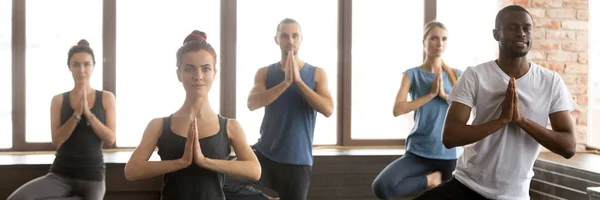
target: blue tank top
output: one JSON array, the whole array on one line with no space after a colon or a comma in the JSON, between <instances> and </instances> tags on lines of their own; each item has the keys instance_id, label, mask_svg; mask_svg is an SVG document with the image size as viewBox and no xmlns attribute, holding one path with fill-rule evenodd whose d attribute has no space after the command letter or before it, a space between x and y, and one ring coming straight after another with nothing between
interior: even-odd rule
<instances>
[{"instance_id":1,"label":"blue tank top","mask_svg":"<svg viewBox=\"0 0 600 200\"><path fill-rule=\"evenodd\" d=\"M264 115L260 130L261 136L255 146L256 150L266 157L276 162L287 164L304 165L313 165L312 147L316 115L316 111L310 106L302 93L296 84L291 84L275 101L265 107ZM267 67L266 88L269 89L283 82L285 78L285 72L281 70L280 63L278 62ZM315 78L316 67L306 63L299 71L301 77L305 84L314 90L315 88Z\"/></svg>"},{"instance_id":2,"label":"blue tank top","mask_svg":"<svg viewBox=\"0 0 600 200\"><path fill-rule=\"evenodd\" d=\"M442 142L442 130L446 115L449 105L447 101L439 97L436 97L414 111L414 126L406 140L406 150L419 156L432 159L441 159L446 160L457 159L462 152L461 147L446 149ZM409 78L411 83L409 93L413 100L428 94L431 88L431 83L436 74L425 71L419 66L409 69L405 72ZM450 94L452 87L450 80L445 72L443 72L443 83L446 94ZM462 70L456 70L458 78L462 74Z\"/></svg>"}]
</instances>

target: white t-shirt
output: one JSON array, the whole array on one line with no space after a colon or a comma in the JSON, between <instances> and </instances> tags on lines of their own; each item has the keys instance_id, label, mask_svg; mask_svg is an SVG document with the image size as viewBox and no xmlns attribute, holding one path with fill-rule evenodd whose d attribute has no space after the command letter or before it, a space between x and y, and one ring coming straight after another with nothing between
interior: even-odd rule
<instances>
[{"instance_id":1,"label":"white t-shirt","mask_svg":"<svg viewBox=\"0 0 600 200\"><path fill-rule=\"evenodd\" d=\"M459 157L454 175L461 183L485 197L490 199L507 200L529 199L530 181L534 174L532 169L535 161L541 149L541 145L525 131L511 123L479 141L464 147L463 155ZM495 61L490 61L466 69L455 85L448 99L471 107L476 116L472 123L473 125L482 124L499 118L503 102L510 77L499 68ZM523 76L515 80L518 93L519 108L522 116L544 127L548 124L549 114L556 112L575 109L575 104L567 87L558 73L544 68L531 62L529 71Z\"/></svg>"}]
</instances>

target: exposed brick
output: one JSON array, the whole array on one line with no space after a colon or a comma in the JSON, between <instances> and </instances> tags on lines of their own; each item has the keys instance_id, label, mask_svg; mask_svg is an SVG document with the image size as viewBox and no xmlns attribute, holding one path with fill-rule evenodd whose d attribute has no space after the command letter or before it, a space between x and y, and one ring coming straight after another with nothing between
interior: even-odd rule
<instances>
[{"instance_id":1,"label":"exposed brick","mask_svg":"<svg viewBox=\"0 0 600 200\"><path fill-rule=\"evenodd\" d=\"M588 9L589 4L587 0L563 0L563 2L562 3L565 8L571 8L584 9Z\"/></svg>"},{"instance_id":2,"label":"exposed brick","mask_svg":"<svg viewBox=\"0 0 600 200\"><path fill-rule=\"evenodd\" d=\"M541 28L558 29L561 27L561 23L560 21L546 18L537 18L534 23L536 27Z\"/></svg>"},{"instance_id":3,"label":"exposed brick","mask_svg":"<svg viewBox=\"0 0 600 200\"><path fill-rule=\"evenodd\" d=\"M579 31L576 33L577 37L577 41L585 41L587 42L589 40L588 33L587 31Z\"/></svg>"},{"instance_id":4,"label":"exposed brick","mask_svg":"<svg viewBox=\"0 0 600 200\"><path fill-rule=\"evenodd\" d=\"M584 85L588 85L589 84L588 79L588 74L579 74L581 75L577 75L577 77L575 81L576 81L576 84Z\"/></svg>"},{"instance_id":5,"label":"exposed brick","mask_svg":"<svg viewBox=\"0 0 600 200\"><path fill-rule=\"evenodd\" d=\"M572 8L571 9L561 8L556 8L554 9L546 9L546 15L548 18L557 19L573 19L577 18L577 10Z\"/></svg>"},{"instance_id":6,"label":"exposed brick","mask_svg":"<svg viewBox=\"0 0 600 200\"><path fill-rule=\"evenodd\" d=\"M546 68L560 73L564 72L564 64L554 63L540 62L542 63L537 63L540 65Z\"/></svg>"},{"instance_id":7,"label":"exposed brick","mask_svg":"<svg viewBox=\"0 0 600 200\"><path fill-rule=\"evenodd\" d=\"M578 52L587 51L588 49L588 43L586 42L563 42L562 47L563 50L566 51L571 51Z\"/></svg>"},{"instance_id":8,"label":"exposed brick","mask_svg":"<svg viewBox=\"0 0 600 200\"><path fill-rule=\"evenodd\" d=\"M561 74L561 76L566 85L572 85L576 83L578 76L579 75L571 74Z\"/></svg>"},{"instance_id":9,"label":"exposed brick","mask_svg":"<svg viewBox=\"0 0 600 200\"><path fill-rule=\"evenodd\" d=\"M548 50L557 50L561 47L561 43L557 41L547 40L542 40L540 41L534 41L533 44L532 48L538 50L543 50L541 51Z\"/></svg>"},{"instance_id":10,"label":"exposed brick","mask_svg":"<svg viewBox=\"0 0 600 200\"><path fill-rule=\"evenodd\" d=\"M537 29L539 30L534 30L533 33L533 38L536 40L540 39L544 39L546 38L545 34L545 30L543 29Z\"/></svg>"},{"instance_id":11,"label":"exposed brick","mask_svg":"<svg viewBox=\"0 0 600 200\"><path fill-rule=\"evenodd\" d=\"M582 112L583 111L578 108L575 109L570 113L573 118L576 118L580 116Z\"/></svg>"},{"instance_id":12,"label":"exposed brick","mask_svg":"<svg viewBox=\"0 0 600 200\"><path fill-rule=\"evenodd\" d=\"M527 56L529 59L536 60L546 60L546 53L544 51L538 50L530 50Z\"/></svg>"},{"instance_id":13,"label":"exposed brick","mask_svg":"<svg viewBox=\"0 0 600 200\"><path fill-rule=\"evenodd\" d=\"M568 85L569 90L573 96L578 95L588 94L587 93L587 86L575 85Z\"/></svg>"},{"instance_id":14,"label":"exposed brick","mask_svg":"<svg viewBox=\"0 0 600 200\"><path fill-rule=\"evenodd\" d=\"M577 141L577 143L587 143L587 137L588 127L584 125L576 125L576 130L575 130Z\"/></svg>"},{"instance_id":15,"label":"exposed brick","mask_svg":"<svg viewBox=\"0 0 600 200\"><path fill-rule=\"evenodd\" d=\"M546 9L542 8L531 8L527 10L531 13L530 14L535 18L539 18L547 16L546 15Z\"/></svg>"},{"instance_id":16,"label":"exposed brick","mask_svg":"<svg viewBox=\"0 0 600 200\"><path fill-rule=\"evenodd\" d=\"M578 54L573 52L565 52L559 51L561 52L548 52L547 56L547 60L549 61L556 62L577 62L578 58Z\"/></svg>"},{"instance_id":17,"label":"exposed brick","mask_svg":"<svg viewBox=\"0 0 600 200\"><path fill-rule=\"evenodd\" d=\"M535 7L540 7L549 8L547 7L559 8L563 6L563 4L562 0L533 0L532 2L532 6Z\"/></svg>"},{"instance_id":18,"label":"exposed brick","mask_svg":"<svg viewBox=\"0 0 600 200\"><path fill-rule=\"evenodd\" d=\"M557 30L545 30L546 39L551 40L576 40L577 35L575 31Z\"/></svg>"},{"instance_id":19,"label":"exposed brick","mask_svg":"<svg viewBox=\"0 0 600 200\"><path fill-rule=\"evenodd\" d=\"M580 64L566 64L565 69L565 73L570 74L587 74L588 72L588 65Z\"/></svg>"},{"instance_id":20,"label":"exposed brick","mask_svg":"<svg viewBox=\"0 0 600 200\"><path fill-rule=\"evenodd\" d=\"M588 20L589 18L589 11L587 10L578 10L577 15L577 19L584 20Z\"/></svg>"},{"instance_id":21,"label":"exposed brick","mask_svg":"<svg viewBox=\"0 0 600 200\"><path fill-rule=\"evenodd\" d=\"M577 98L577 105L588 105L588 95L579 95ZM582 115L584 116L580 116L580 118L585 116L587 115Z\"/></svg>"},{"instance_id":22,"label":"exposed brick","mask_svg":"<svg viewBox=\"0 0 600 200\"><path fill-rule=\"evenodd\" d=\"M514 0L513 3L514 4L519 5L525 7L529 7L530 5L530 0Z\"/></svg>"},{"instance_id":23,"label":"exposed brick","mask_svg":"<svg viewBox=\"0 0 600 200\"><path fill-rule=\"evenodd\" d=\"M584 125L588 125L588 117L586 116L581 116L577 118L577 124Z\"/></svg>"},{"instance_id":24,"label":"exposed brick","mask_svg":"<svg viewBox=\"0 0 600 200\"><path fill-rule=\"evenodd\" d=\"M583 53L579 53L579 55L578 62L582 64L587 64L588 62L588 53L586 52L581 52Z\"/></svg>"},{"instance_id":25,"label":"exposed brick","mask_svg":"<svg viewBox=\"0 0 600 200\"><path fill-rule=\"evenodd\" d=\"M587 21L569 20L565 20L563 21L562 22L562 28L570 30L587 30L588 28L588 23Z\"/></svg>"},{"instance_id":26,"label":"exposed brick","mask_svg":"<svg viewBox=\"0 0 600 200\"><path fill-rule=\"evenodd\" d=\"M499 0L498 2L499 8L502 8L506 6L515 4L515 1L513 0Z\"/></svg>"}]
</instances>

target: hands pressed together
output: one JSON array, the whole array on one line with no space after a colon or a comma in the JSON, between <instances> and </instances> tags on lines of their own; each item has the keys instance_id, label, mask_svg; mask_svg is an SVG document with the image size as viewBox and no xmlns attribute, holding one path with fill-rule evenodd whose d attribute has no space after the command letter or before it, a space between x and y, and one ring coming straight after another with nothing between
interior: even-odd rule
<instances>
[{"instance_id":1,"label":"hands pressed together","mask_svg":"<svg viewBox=\"0 0 600 200\"><path fill-rule=\"evenodd\" d=\"M435 76L432 80L432 84L431 88L430 93L433 97L438 96L444 97L447 96L447 95L444 89L443 80L441 70L437 70L439 71L434 72Z\"/></svg>"},{"instance_id":2,"label":"hands pressed together","mask_svg":"<svg viewBox=\"0 0 600 200\"><path fill-rule=\"evenodd\" d=\"M84 88L86 87L82 87L80 95L81 95L79 99L80 99L80 103L78 108L74 111L74 114L78 120L82 118L80 117L83 116L88 120L88 124L89 126L89 121L96 117L95 116L91 111L88 104L87 95L87 89Z\"/></svg>"},{"instance_id":3,"label":"hands pressed together","mask_svg":"<svg viewBox=\"0 0 600 200\"><path fill-rule=\"evenodd\" d=\"M302 82L297 62L295 57L293 51L289 51L288 53L288 57L287 57L284 69L285 75L285 82L290 84L293 83L297 83Z\"/></svg>"},{"instance_id":4,"label":"hands pressed together","mask_svg":"<svg viewBox=\"0 0 600 200\"><path fill-rule=\"evenodd\" d=\"M203 167L205 162L206 162L206 158L203 154L201 150L197 131L196 119L194 119L190 125L188 129L188 131L187 140L186 140L184 153L180 160L181 160L184 165L184 167L188 167L189 166L193 163L200 167Z\"/></svg>"},{"instance_id":5,"label":"hands pressed together","mask_svg":"<svg viewBox=\"0 0 600 200\"><path fill-rule=\"evenodd\" d=\"M505 98L502 105L502 112L500 116L500 118L504 123L508 123L512 122L517 123L524 119L523 118L519 111L518 92L515 82L515 78L511 78L508 84L507 90L506 91Z\"/></svg>"}]
</instances>

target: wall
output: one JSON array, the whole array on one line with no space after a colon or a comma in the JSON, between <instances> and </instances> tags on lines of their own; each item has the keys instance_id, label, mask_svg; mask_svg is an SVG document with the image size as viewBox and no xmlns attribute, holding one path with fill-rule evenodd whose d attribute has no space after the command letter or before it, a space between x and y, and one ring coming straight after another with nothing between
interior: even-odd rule
<instances>
[{"instance_id":1,"label":"wall","mask_svg":"<svg viewBox=\"0 0 600 200\"><path fill-rule=\"evenodd\" d=\"M576 125L577 140L579 144L587 144L588 128L588 19L589 13L587 0L500 0L500 8L508 5L515 4L525 7L532 15L534 19L534 40L532 48L528 56L530 60L552 70L559 72L570 90L574 100L577 104L577 109L572 112Z\"/></svg>"}]
</instances>

